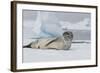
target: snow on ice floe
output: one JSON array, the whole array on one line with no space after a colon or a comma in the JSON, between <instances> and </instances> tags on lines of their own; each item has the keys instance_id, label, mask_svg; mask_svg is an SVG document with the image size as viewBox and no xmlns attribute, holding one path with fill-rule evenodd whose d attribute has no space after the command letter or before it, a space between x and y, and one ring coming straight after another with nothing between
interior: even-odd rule
<instances>
[{"instance_id":1,"label":"snow on ice floe","mask_svg":"<svg viewBox=\"0 0 100 73\"><path fill-rule=\"evenodd\" d=\"M92 58L91 57L91 51L90 44L82 43L84 44L72 44L71 48L69 49L71 50L56 50L48 49L50 50L46 49L37 49L27 48L23 48L23 62L38 62L53 61L62 61L77 60L84 60Z\"/></svg>"}]
</instances>

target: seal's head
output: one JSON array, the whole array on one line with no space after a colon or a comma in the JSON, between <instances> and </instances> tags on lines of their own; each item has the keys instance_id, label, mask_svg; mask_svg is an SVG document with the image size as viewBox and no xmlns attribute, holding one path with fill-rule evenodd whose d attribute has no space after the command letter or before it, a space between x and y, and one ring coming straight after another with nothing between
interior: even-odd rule
<instances>
[{"instance_id":1,"label":"seal's head","mask_svg":"<svg viewBox=\"0 0 100 73\"><path fill-rule=\"evenodd\" d=\"M66 46L64 49L66 50L70 49L72 42L73 37L73 33L69 31L65 32L64 31L63 35L65 43L65 47Z\"/></svg>"},{"instance_id":2,"label":"seal's head","mask_svg":"<svg viewBox=\"0 0 100 73\"><path fill-rule=\"evenodd\" d=\"M67 40L72 40L73 38L73 33L69 31L65 32L63 34L64 39Z\"/></svg>"}]
</instances>

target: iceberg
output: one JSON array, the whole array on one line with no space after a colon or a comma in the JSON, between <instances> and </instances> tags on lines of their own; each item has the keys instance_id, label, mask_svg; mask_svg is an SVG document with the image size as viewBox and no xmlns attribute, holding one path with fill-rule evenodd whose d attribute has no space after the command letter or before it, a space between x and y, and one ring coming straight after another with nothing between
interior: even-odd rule
<instances>
[{"instance_id":1,"label":"iceberg","mask_svg":"<svg viewBox=\"0 0 100 73\"><path fill-rule=\"evenodd\" d=\"M62 36L63 32L63 28L62 30L61 26L58 21L59 21L53 12L49 12L39 11L38 10L37 15L36 21L34 26L37 26L33 28L34 36L36 36L42 38L55 37L57 37ZM54 19L54 20L53 21L53 19Z\"/></svg>"}]
</instances>

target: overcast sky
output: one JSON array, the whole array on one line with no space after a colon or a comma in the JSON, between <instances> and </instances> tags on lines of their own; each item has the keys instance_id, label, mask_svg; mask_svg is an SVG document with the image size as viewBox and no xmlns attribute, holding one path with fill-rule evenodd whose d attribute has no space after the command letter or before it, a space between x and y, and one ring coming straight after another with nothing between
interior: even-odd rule
<instances>
[{"instance_id":1,"label":"overcast sky","mask_svg":"<svg viewBox=\"0 0 100 73\"><path fill-rule=\"evenodd\" d=\"M67 21L73 23L75 23L81 21L86 18L87 20L87 18L90 19L91 17L90 13L80 13L76 12L78 13L74 12L58 12L44 11L40 11L42 15L46 17L46 14L48 14L49 20L53 21L56 20L63 21ZM38 12L38 11L27 10L23 10L23 16L25 20L36 20L36 19Z\"/></svg>"}]
</instances>

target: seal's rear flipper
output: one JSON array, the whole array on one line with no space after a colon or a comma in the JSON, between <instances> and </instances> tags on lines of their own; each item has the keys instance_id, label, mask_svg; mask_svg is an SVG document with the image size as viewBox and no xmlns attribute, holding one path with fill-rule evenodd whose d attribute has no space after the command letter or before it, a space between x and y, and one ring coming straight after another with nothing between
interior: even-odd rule
<instances>
[{"instance_id":1,"label":"seal's rear flipper","mask_svg":"<svg viewBox=\"0 0 100 73\"><path fill-rule=\"evenodd\" d=\"M31 43L29 44L22 47L24 48L31 48L31 44L33 43Z\"/></svg>"}]
</instances>

